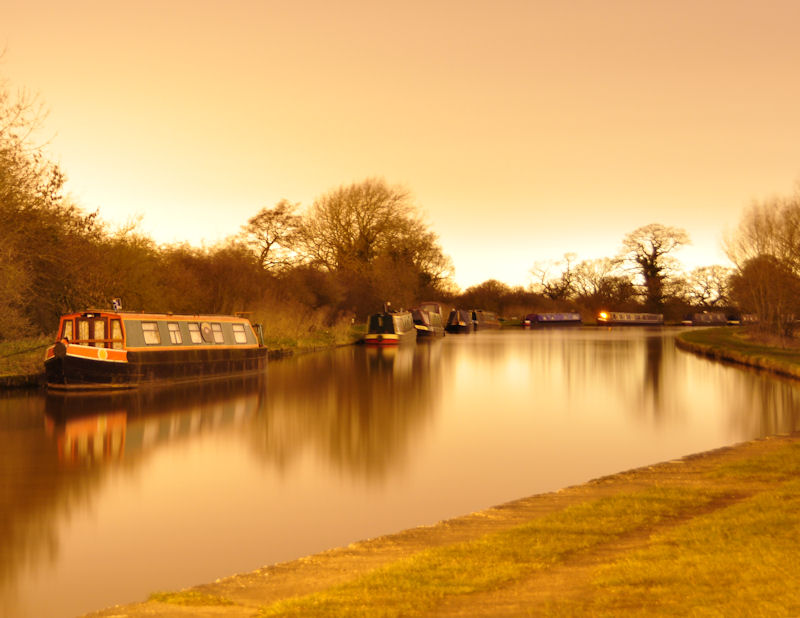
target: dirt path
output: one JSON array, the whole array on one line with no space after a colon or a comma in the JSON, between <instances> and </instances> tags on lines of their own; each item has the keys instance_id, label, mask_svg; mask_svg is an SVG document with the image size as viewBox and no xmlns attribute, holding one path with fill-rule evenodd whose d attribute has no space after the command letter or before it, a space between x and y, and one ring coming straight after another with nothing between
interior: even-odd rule
<instances>
[{"instance_id":1,"label":"dirt path","mask_svg":"<svg viewBox=\"0 0 800 618\"><path fill-rule=\"evenodd\" d=\"M184 606L152 601L110 608L90 615L96 617L130 618L144 616L181 617L186 616L254 616L260 607L281 599L322 590L350 580L370 570L428 548L476 538L488 533L500 531L562 509L569 505L623 492L646 488L653 485L690 487L709 485L706 473L720 465L765 454L792 442L800 442L800 433L753 441L601 478L556 492L537 495L429 526L410 529L399 533L363 541L290 562L270 566L248 573L236 575L191 588L192 592L220 597L233 601L234 605L200 605ZM521 607L536 613L536 607L544 608L550 599L570 597L580 599L587 589L592 572L597 566L611 562L626 552L645 546L653 532L680 524L706 513L726 507L752 494L756 489L741 485L711 504L681 516L632 533L577 555L565 562L500 590L447 600L433 616L519 615Z\"/></svg>"}]
</instances>

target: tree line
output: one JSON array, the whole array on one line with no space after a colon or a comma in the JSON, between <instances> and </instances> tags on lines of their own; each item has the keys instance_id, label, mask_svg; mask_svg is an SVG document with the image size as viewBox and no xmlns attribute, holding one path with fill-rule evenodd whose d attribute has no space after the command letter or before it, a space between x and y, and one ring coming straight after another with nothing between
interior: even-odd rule
<instances>
[{"instance_id":1,"label":"tree line","mask_svg":"<svg viewBox=\"0 0 800 618\"><path fill-rule=\"evenodd\" d=\"M483 308L508 317L536 310L578 310L594 314L601 309L659 311L674 319L691 310L739 308L760 315L762 323L784 334L791 332L800 277L800 199L785 199L752 206L725 247L735 267L706 266L684 274L673 254L690 240L684 230L652 223L624 236L618 256L579 261L569 252L560 260L536 263L531 270L531 285L512 287L493 279L461 291L453 284L454 265L421 215L408 189L374 178L338 187L318 197L307 209L286 199L260 210L242 225L240 233L212 247L195 247L188 244L158 245L132 224L115 228L102 221L98 212L87 213L64 192L65 174L32 143L31 136L42 120L41 107L33 97L12 94L6 83L0 85L0 340L53 331L61 314L90 307L108 307L111 298L122 297L125 309L182 313L221 313L250 312L274 321L278 315L311 330L363 319L389 301L396 307L409 307L422 300L438 300L468 308Z\"/></svg>"}]
</instances>

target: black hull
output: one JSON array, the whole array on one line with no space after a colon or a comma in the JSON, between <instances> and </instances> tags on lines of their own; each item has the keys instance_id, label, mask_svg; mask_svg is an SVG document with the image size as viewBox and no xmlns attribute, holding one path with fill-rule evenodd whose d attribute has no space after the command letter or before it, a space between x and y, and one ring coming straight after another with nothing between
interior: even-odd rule
<instances>
[{"instance_id":1,"label":"black hull","mask_svg":"<svg viewBox=\"0 0 800 618\"><path fill-rule=\"evenodd\" d=\"M55 357L45 361L46 382L49 388L60 389L122 389L163 382L178 382L203 380L264 371L267 366L267 348L248 348L244 349L212 349L127 352L128 362L115 362L71 356Z\"/></svg>"},{"instance_id":2,"label":"black hull","mask_svg":"<svg viewBox=\"0 0 800 618\"><path fill-rule=\"evenodd\" d=\"M446 332L456 334L467 334L472 332L473 328L470 324L469 326L455 325L449 325L445 327Z\"/></svg>"}]
</instances>

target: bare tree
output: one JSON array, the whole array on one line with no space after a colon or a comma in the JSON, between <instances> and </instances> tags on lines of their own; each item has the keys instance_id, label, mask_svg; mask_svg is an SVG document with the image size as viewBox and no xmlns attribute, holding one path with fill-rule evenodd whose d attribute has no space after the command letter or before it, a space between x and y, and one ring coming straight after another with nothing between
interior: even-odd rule
<instances>
[{"instance_id":1,"label":"bare tree","mask_svg":"<svg viewBox=\"0 0 800 618\"><path fill-rule=\"evenodd\" d=\"M670 253L691 242L685 230L654 223L638 228L624 237L621 258L633 266L633 268L642 279L646 304L651 310L659 310L662 306L665 296L664 281L676 270L676 262Z\"/></svg>"},{"instance_id":2,"label":"bare tree","mask_svg":"<svg viewBox=\"0 0 800 618\"><path fill-rule=\"evenodd\" d=\"M800 222L800 187L793 196L785 197L773 197L760 203L756 202L745 212L736 230L726 238L724 246L728 256L736 266L736 273L732 279L732 297L744 309L756 313L762 328L784 336L791 335L796 318L800 313Z\"/></svg>"},{"instance_id":3,"label":"bare tree","mask_svg":"<svg viewBox=\"0 0 800 618\"><path fill-rule=\"evenodd\" d=\"M730 278L734 271L730 268L719 265L697 267L689 273L686 281L687 291L687 300L694 306L712 308L727 305L730 301Z\"/></svg>"},{"instance_id":4,"label":"bare tree","mask_svg":"<svg viewBox=\"0 0 800 618\"><path fill-rule=\"evenodd\" d=\"M452 262L442 251L435 234L430 231L420 217L408 191L401 187L391 187L384 180L368 179L363 182L341 187L318 198L303 218L299 236L299 247L309 263L335 275L343 288L347 290L346 307L360 315L387 300L399 305L407 304L409 298L447 288L452 274ZM403 293L398 295L396 281L404 281Z\"/></svg>"},{"instance_id":5,"label":"bare tree","mask_svg":"<svg viewBox=\"0 0 800 618\"><path fill-rule=\"evenodd\" d=\"M563 260L538 262L529 271L534 279L533 290L537 293L543 294L552 300L565 300L571 297L575 291L575 281L573 265L576 258L576 253L565 253Z\"/></svg>"},{"instance_id":6,"label":"bare tree","mask_svg":"<svg viewBox=\"0 0 800 618\"><path fill-rule=\"evenodd\" d=\"M609 258L598 258L596 259L584 260L575 265L573 272L574 287L576 298L593 310L604 308L620 308L629 303L635 292L630 276L620 269L620 261Z\"/></svg>"},{"instance_id":7,"label":"bare tree","mask_svg":"<svg viewBox=\"0 0 800 618\"><path fill-rule=\"evenodd\" d=\"M262 268L269 270L283 269L296 263L298 258L295 250L301 223L301 217L295 213L300 205L284 199L271 208L262 208L256 215L249 219L247 225L243 226L245 242L255 250Z\"/></svg>"},{"instance_id":8,"label":"bare tree","mask_svg":"<svg viewBox=\"0 0 800 618\"><path fill-rule=\"evenodd\" d=\"M756 314L759 318L758 323L761 329L785 337L792 336L795 325L795 319L800 310L800 278L782 261L770 255L761 255L747 261L732 278L732 295L742 308Z\"/></svg>"},{"instance_id":9,"label":"bare tree","mask_svg":"<svg viewBox=\"0 0 800 618\"><path fill-rule=\"evenodd\" d=\"M310 260L332 271L354 265L370 263L382 251L394 245L408 232L410 225L416 218L410 195L406 189L388 186L384 180L369 179L362 182L338 188L318 198L304 218L301 233L303 247Z\"/></svg>"}]
</instances>

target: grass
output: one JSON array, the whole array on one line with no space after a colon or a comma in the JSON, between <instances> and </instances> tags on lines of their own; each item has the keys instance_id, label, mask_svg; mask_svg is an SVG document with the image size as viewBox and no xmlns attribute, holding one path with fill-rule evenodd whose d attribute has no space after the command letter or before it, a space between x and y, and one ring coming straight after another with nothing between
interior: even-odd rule
<instances>
[{"instance_id":1,"label":"grass","mask_svg":"<svg viewBox=\"0 0 800 618\"><path fill-rule=\"evenodd\" d=\"M364 324L352 324L350 319L342 316L332 319L326 310L320 309L315 310L299 305L276 304L268 309L256 312L251 317L252 322L263 324L264 342L269 349L295 349L300 350L322 348L353 343L363 336Z\"/></svg>"},{"instance_id":2,"label":"grass","mask_svg":"<svg viewBox=\"0 0 800 618\"><path fill-rule=\"evenodd\" d=\"M150 595L149 600L168 604L186 606L194 606L198 607L205 606L228 606L235 605L233 601L220 596L208 594L190 589L178 592L158 592Z\"/></svg>"},{"instance_id":3,"label":"grass","mask_svg":"<svg viewBox=\"0 0 800 618\"><path fill-rule=\"evenodd\" d=\"M800 378L800 349L793 347L779 347L759 341L746 330L734 327L721 327L687 331L679 334L676 340L679 346L714 358L748 365L776 372L782 374Z\"/></svg>"},{"instance_id":4,"label":"grass","mask_svg":"<svg viewBox=\"0 0 800 618\"><path fill-rule=\"evenodd\" d=\"M653 537L648 547L633 553L600 570L594 582L596 593L590 602L552 607L554 613L572 614L576 611L587 615L608 616L636 613L643 615L783 616L800 616L800 588L797 584L800 571L800 555L796 542L800 535L800 480L794 479L777 488Z\"/></svg>"},{"instance_id":5,"label":"grass","mask_svg":"<svg viewBox=\"0 0 800 618\"><path fill-rule=\"evenodd\" d=\"M46 347L52 344L53 340L52 335L39 337L0 342L0 377L27 375L37 374L43 371L44 354Z\"/></svg>"}]
</instances>

